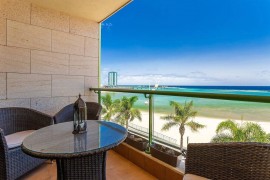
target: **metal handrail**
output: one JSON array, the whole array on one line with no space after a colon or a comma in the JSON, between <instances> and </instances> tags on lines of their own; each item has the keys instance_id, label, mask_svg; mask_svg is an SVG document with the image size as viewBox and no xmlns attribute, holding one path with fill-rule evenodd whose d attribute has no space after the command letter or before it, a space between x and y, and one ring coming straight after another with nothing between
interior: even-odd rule
<instances>
[{"instance_id":1,"label":"metal handrail","mask_svg":"<svg viewBox=\"0 0 270 180\"><path fill-rule=\"evenodd\" d=\"M154 131L153 133L154 137L156 137L169 142L176 144L176 142L177 140L173 138L170 137L158 132ZM143 131L141 132L149 133L149 129L141 126L130 123L129 126L129 128L134 128L132 129Z\"/></svg>"},{"instance_id":2,"label":"metal handrail","mask_svg":"<svg viewBox=\"0 0 270 180\"><path fill-rule=\"evenodd\" d=\"M89 88L90 91L95 91L99 92L101 91L118 92L129 93L146 94L151 95L149 94L155 95L159 95L178 96L187 97L204 98L211 99L228 100L243 101L250 102L269 103L270 103L270 96L259 96L245 95L225 94L206 93L188 92L167 91L159 90L136 90L132 89L112 88Z\"/></svg>"}]
</instances>

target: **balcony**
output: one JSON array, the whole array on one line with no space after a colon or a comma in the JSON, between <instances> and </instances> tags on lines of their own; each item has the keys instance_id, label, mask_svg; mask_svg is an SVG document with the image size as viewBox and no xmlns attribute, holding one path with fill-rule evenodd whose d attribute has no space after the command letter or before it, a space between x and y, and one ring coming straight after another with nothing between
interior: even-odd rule
<instances>
[{"instance_id":1,"label":"balcony","mask_svg":"<svg viewBox=\"0 0 270 180\"><path fill-rule=\"evenodd\" d=\"M102 93L107 92L119 93L120 97L125 93L139 96L144 104L145 116L142 121L145 125L135 124L129 124L129 132L147 141L151 145L155 143L171 149L175 152L180 152L179 134L172 136L165 132L160 132L157 121L159 115L155 113L157 105L154 98L158 96L177 98L182 97L188 100L192 98L225 101L244 102L248 107L250 103L266 104L270 102L269 96L261 96L199 93L189 92L171 92L161 91L107 88L100 88L100 77L101 23L129 3L131 0L109 0L105 2L96 0L90 1L81 0L77 1L70 0L66 1L60 0L0 0L0 108L11 107L20 107L33 109L53 116L65 106L74 102L80 93L85 101L97 102L101 103ZM124 142L108 152L107 173L107 179L182 179L185 172L185 158L176 167L168 164L152 156L149 147L144 151L140 151ZM24 179L57 179L56 163L47 162L20 178ZM202 133L193 137L185 138L182 153L186 153L188 143L200 142L199 137L205 135ZM6 169L2 165L4 161L3 153L0 153L0 170ZM161 102L168 104L168 100Z\"/></svg>"}]
</instances>

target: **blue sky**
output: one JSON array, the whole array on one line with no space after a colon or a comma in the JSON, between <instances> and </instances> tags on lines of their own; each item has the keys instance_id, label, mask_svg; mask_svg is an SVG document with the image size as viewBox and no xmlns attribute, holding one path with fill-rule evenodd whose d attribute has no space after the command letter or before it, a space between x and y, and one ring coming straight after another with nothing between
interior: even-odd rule
<instances>
[{"instance_id":1,"label":"blue sky","mask_svg":"<svg viewBox=\"0 0 270 180\"><path fill-rule=\"evenodd\" d=\"M160 0L151 1L143 0L135 0L117 13L102 23L102 57L101 61L102 71L102 84L107 85L107 73L110 71L117 71L119 76L118 81L119 84L153 84L158 83L164 85L270 85L270 0L172 0L168 1Z\"/></svg>"}]
</instances>

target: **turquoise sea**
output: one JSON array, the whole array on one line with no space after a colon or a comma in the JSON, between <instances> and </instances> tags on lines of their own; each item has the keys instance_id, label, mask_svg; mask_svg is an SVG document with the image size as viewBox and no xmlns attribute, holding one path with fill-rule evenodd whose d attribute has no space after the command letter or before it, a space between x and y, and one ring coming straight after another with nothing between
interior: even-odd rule
<instances>
[{"instance_id":1,"label":"turquoise sea","mask_svg":"<svg viewBox=\"0 0 270 180\"><path fill-rule=\"evenodd\" d=\"M169 102L173 100L182 103L193 100L194 104L194 109L198 111L198 116L232 119L238 119L258 121L266 121L270 122L270 104L264 103L254 103L235 101L222 100L218 100L198 98L190 98L182 97L170 96L154 95L154 111L157 113L169 114L173 112L173 109L169 106ZM164 86L156 89L156 91L162 90L163 91L191 92L209 93L232 94L246 95L263 96L270 96L270 86ZM135 107L140 109L143 111L148 111L148 107L147 100L142 94L120 93L111 93L114 99L119 98L123 96L133 96L135 95L139 97L139 99L135 105ZM123 86L126 87L136 89L151 89L155 87L141 86L129 86Z\"/></svg>"}]
</instances>

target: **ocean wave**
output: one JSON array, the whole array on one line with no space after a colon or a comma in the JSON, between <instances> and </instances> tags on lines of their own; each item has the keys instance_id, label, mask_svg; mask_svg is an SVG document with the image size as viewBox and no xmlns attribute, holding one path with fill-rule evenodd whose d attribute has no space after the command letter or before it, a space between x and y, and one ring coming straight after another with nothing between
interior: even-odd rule
<instances>
[{"instance_id":1,"label":"ocean wave","mask_svg":"<svg viewBox=\"0 0 270 180\"><path fill-rule=\"evenodd\" d=\"M265 92L269 93L270 91L270 90L221 90L219 91L232 92L248 92L261 93L265 93Z\"/></svg>"},{"instance_id":2,"label":"ocean wave","mask_svg":"<svg viewBox=\"0 0 270 180\"><path fill-rule=\"evenodd\" d=\"M191 88L187 88L177 87L166 87L166 89L189 89Z\"/></svg>"}]
</instances>

